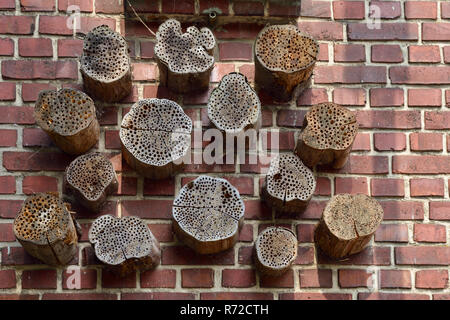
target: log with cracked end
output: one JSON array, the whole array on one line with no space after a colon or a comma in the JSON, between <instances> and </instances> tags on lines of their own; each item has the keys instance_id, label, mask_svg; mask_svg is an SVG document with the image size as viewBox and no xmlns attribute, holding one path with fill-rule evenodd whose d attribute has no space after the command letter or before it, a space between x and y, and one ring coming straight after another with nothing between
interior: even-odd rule
<instances>
[{"instance_id":1,"label":"log with cracked end","mask_svg":"<svg viewBox=\"0 0 450 320\"><path fill-rule=\"evenodd\" d=\"M342 168L345 164L358 131L358 122L357 124L355 113L346 108L330 102L314 105L307 113L304 119L303 128L296 145L295 152L308 167L313 167L316 165L329 165L337 169Z\"/></svg>"},{"instance_id":2,"label":"log with cracked end","mask_svg":"<svg viewBox=\"0 0 450 320\"><path fill-rule=\"evenodd\" d=\"M157 42L154 49L159 69L160 79L160 83L176 93L185 93L206 90L209 86L209 81L211 72L214 66L214 58L213 53L216 43L214 36L210 29L206 28L202 28L199 30L193 26L187 28L186 33L182 33L181 25L179 21L173 19L169 19L160 25L156 34L156 38Z\"/></svg>"},{"instance_id":3,"label":"log with cracked end","mask_svg":"<svg viewBox=\"0 0 450 320\"><path fill-rule=\"evenodd\" d=\"M89 241L94 248L96 257L102 262L107 265L109 269L120 276L125 276L138 270L143 271L156 267L160 262L161 253L159 243L143 220L134 216L130 216L119 218L109 215L103 215L94 221L89 231Z\"/></svg>"},{"instance_id":4,"label":"log with cracked end","mask_svg":"<svg viewBox=\"0 0 450 320\"><path fill-rule=\"evenodd\" d=\"M96 109L93 101L87 94L75 89L61 89L59 90L45 90L40 92L34 110L34 117L36 122L49 136L56 145L65 152L69 154L76 155L84 153L93 147L97 142L99 138L100 128L96 115Z\"/></svg>"},{"instance_id":5,"label":"log with cracked end","mask_svg":"<svg viewBox=\"0 0 450 320\"><path fill-rule=\"evenodd\" d=\"M316 40L301 31L294 25L286 24L288 25L276 25L265 27L258 35L255 41L254 49L255 63L255 82L259 87L264 89L276 100L282 102L290 101L294 97L299 95L309 86L311 77L319 51L319 46Z\"/></svg>"},{"instance_id":6,"label":"log with cracked end","mask_svg":"<svg viewBox=\"0 0 450 320\"><path fill-rule=\"evenodd\" d=\"M245 210L244 203L237 189L224 179L207 176L201 176L183 186L173 204L173 226L175 233L180 240L200 254L206 254L215 253L226 250L234 246L238 239L239 235L239 231L243 223Z\"/></svg>"},{"instance_id":7,"label":"log with cracked end","mask_svg":"<svg viewBox=\"0 0 450 320\"><path fill-rule=\"evenodd\" d=\"M383 220L383 210L381 206L375 199L363 194L349 195L351 194L340 194L331 198L324 210L320 221L316 227L314 237L316 243L324 253L331 257L339 259L362 251L370 241L377 228Z\"/></svg>"},{"instance_id":8,"label":"log with cracked end","mask_svg":"<svg viewBox=\"0 0 450 320\"><path fill-rule=\"evenodd\" d=\"M73 195L76 201L81 203L85 207L96 213L100 210L106 201L108 195L112 194L118 190L118 180L113 165L109 159L99 153L90 153L78 157L66 168L64 183L65 189L69 195Z\"/></svg>"},{"instance_id":9,"label":"log with cracked end","mask_svg":"<svg viewBox=\"0 0 450 320\"><path fill-rule=\"evenodd\" d=\"M77 246L78 242L77 225L70 211L70 206L62 201L57 193L37 193L27 198L24 202L19 212L14 221L13 228L15 236L27 253L49 265L66 265L75 257L78 251Z\"/></svg>"},{"instance_id":10,"label":"log with cracked end","mask_svg":"<svg viewBox=\"0 0 450 320\"><path fill-rule=\"evenodd\" d=\"M132 89L131 72L131 66L128 46L126 40L118 33L112 30L106 25L101 25L91 30L84 39L83 50L80 63L80 69L83 79L84 88L93 98L107 102L118 102L130 94Z\"/></svg>"},{"instance_id":11,"label":"log with cracked end","mask_svg":"<svg viewBox=\"0 0 450 320\"><path fill-rule=\"evenodd\" d=\"M297 257L298 245L297 239L294 233L289 229L281 227L268 227L259 234L255 244L255 263L258 270L262 275L273 276L280 276L288 270Z\"/></svg>"},{"instance_id":12,"label":"log with cracked end","mask_svg":"<svg viewBox=\"0 0 450 320\"><path fill-rule=\"evenodd\" d=\"M189 155L190 149L192 125L191 119L187 116L179 105L171 100L153 98L155 99L143 99L134 104L131 109L124 117L121 126L120 135L123 157L131 167L146 177L154 179L162 179L173 175L183 168L183 157Z\"/></svg>"},{"instance_id":13,"label":"log with cracked end","mask_svg":"<svg viewBox=\"0 0 450 320\"><path fill-rule=\"evenodd\" d=\"M316 188L316 180L311 170L303 164L301 160L295 155L291 153L283 153L272 160L262 188L261 196L268 204L280 212L302 212L308 204Z\"/></svg>"}]
</instances>

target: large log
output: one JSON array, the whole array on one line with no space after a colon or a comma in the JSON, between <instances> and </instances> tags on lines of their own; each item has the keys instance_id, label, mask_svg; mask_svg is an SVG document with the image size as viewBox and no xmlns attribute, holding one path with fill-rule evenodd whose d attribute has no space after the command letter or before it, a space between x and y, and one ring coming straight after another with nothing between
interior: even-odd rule
<instances>
[{"instance_id":1,"label":"large log","mask_svg":"<svg viewBox=\"0 0 450 320\"><path fill-rule=\"evenodd\" d=\"M330 102L313 106L307 113L304 119L303 128L296 145L295 152L301 159L305 165L312 168L316 165L331 165L337 169L342 168L345 164L358 131L358 125L355 114L348 109Z\"/></svg>"},{"instance_id":2,"label":"large log","mask_svg":"<svg viewBox=\"0 0 450 320\"><path fill-rule=\"evenodd\" d=\"M188 27L186 33L182 33L181 25L177 20L169 19L159 26L156 36L157 42L154 49L159 71L160 83L168 88L172 91L179 93L185 93L206 90L209 86L210 75L214 65L214 58L213 53L216 42L213 34L209 28L201 28L199 31L195 26Z\"/></svg>"},{"instance_id":3,"label":"large log","mask_svg":"<svg viewBox=\"0 0 450 320\"><path fill-rule=\"evenodd\" d=\"M327 204L323 212L322 217L315 230L314 237L316 243L324 253L333 258L342 258L362 251L370 241L377 228L383 219L383 210L380 204L374 199L366 195L360 194L353 195L347 194L341 194L333 197Z\"/></svg>"},{"instance_id":4,"label":"large log","mask_svg":"<svg viewBox=\"0 0 450 320\"><path fill-rule=\"evenodd\" d=\"M67 193L74 196L75 200L80 203L85 207L92 211L97 212L102 208L106 201L107 196L117 191L118 187L118 180L113 166L110 160L99 153L93 153L80 156L70 163L65 172L64 186Z\"/></svg>"},{"instance_id":5,"label":"large log","mask_svg":"<svg viewBox=\"0 0 450 320\"><path fill-rule=\"evenodd\" d=\"M266 91L276 100L282 102L290 101L292 97L296 97L303 92L303 90L309 86L311 77L319 51L319 45L314 39L300 31L295 25L276 25L265 27L258 35L255 41L254 49L255 71L255 82L258 86Z\"/></svg>"},{"instance_id":6,"label":"large log","mask_svg":"<svg viewBox=\"0 0 450 320\"><path fill-rule=\"evenodd\" d=\"M226 250L234 246L238 239L240 229L243 223L245 207L240 195L236 188L224 179L207 176L201 176L196 179L183 186L173 204L173 226L175 233L180 240L200 254L206 254L215 253Z\"/></svg>"},{"instance_id":7,"label":"large log","mask_svg":"<svg viewBox=\"0 0 450 320\"><path fill-rule=\"evenodd\" d=\"M131 93L132 86L131 77L131 68L128 45L126 41L119 33L115 32L105 25L101 25L91 30L85 37L83 47L83 52L81 58L80 71L83 78L84 89L93 98L107 102L118 102Z\"/></svg>"},{"instance_id":8,"label":"large log","mask_svg":"<svg viewBox=\"0 0 450 320\"><path fill-rule=\"evenodd\" d=\"M84 153L94 146L99 139L100 129L98 121L96 117L96 109L93 101L89 96L82 92L74 89L62 89L57 91L53 90L49 90L41 91L34 109L34 117L36 122L49 136L54 143L65 152L69 154L76 155Z\"/></svg>"},{"instance_id":9,"label":"large log","mask_svg":"<svg viewBox=\"0 0 450 320\"><path fill-rule=\"evenodd\" d=\"M180 171L183 167L182 159L190 150L192 123L191 119L187 116L179 105L171 100L154 98L141 100L134 104L131 109L124 117L121 125L120 136L123 157L131 167L146 177L154 179L160 179L168 177Z\"/></svg>"},{"instance_id":10,"label":"large log","mask_svg":"<svg viewBox=\"0 0 450 320\"><path fill-rule=\"evenodd\" d=\"M17 216L14 221L13 230L16 238L30 255L37 258L45 263L49 265L65 265L69 263L78 252L77 247L78 242L77 225L70 211L70 206L62 201L57 194L51 193L39 193L28 197L24 202Z\"/></svg>"},{"instance_id":11,"label":"large log","mask_svg":"<svg viewBox=\"0 0 450 320\"><path fill-rule=\"evenodd\" d=\"M139 218L134 216L129 216L121 218L117 218L110 215L103 215L95 220L89 231L89 241L93 245L96 256L100 261L107 265L109 269L120 276L125 276L138 270L143 271L156 267L160 262L161 255L159 242L155 238L145 222Z\"/></svg>"}]
</instances>

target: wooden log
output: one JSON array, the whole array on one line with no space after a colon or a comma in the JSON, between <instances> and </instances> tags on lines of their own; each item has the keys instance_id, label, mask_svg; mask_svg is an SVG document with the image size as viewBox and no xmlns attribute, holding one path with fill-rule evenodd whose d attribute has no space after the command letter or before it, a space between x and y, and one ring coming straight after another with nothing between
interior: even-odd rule
<instances>
[{"instance_id":1,"label":"wooden log","mask_svg":"<svg viewBox=\"0 0 450 320\"><path fill-rule=\"evenodd\" d=\"M192 123L191 119L187 116L179 105L171 100L153 98L155 99L143 99L134 104L131 109L124 117L121 125L120 136L123 157L130 166L146 177L154 179L163 179L175 174L181 170L184 164L180 161L190 150Z\"/></svg>"},{"instance_id":2,"label":"wooden log","mask_svg":"<svg viewBox=\"0 0 450 320\"><path fill-rule=\"evenodd\" d=\"M130 216L119 218L109 215L103 215L95 220L89 231L89 241L94 248L96 257L108 267L113 272L122 277L138 270L143 271L156 267L160 262L161 255L159 242L156 239L144 221L139 218L134 216Z\"/></svg>"},{"instance_id":3,"label":"wooden log","mask_svg":"<svg viewBox=\"0 0 450 320\"><path fill-rule=\"evenodd\" d=\"M36 122L49 136L56 145L65 152L69 154L76 155L84 153L94 146L98 142L100 131L100 127L96 117L96 109L93 101L89 96L82 92L74 89L62 89L57 91L53 90L45 90L40 92L39 96L34 109L34 117Z\"/></svg>"},{"instance_id":4,"label":"wooden log","mask_svg":"<svg viewBox=\"0 0 450 320\"><path fill-rule=\"evenodd\" d=\"M259 234L255 244L255 264L257 269L262 275L273 276L279 276L285 273L290 267L297 257L298 245L297 239L295 235L291 230L281 227L268 227Z\"/></svg>"},{"instance_id":5,"label":"wooden log","mask_svg":"<svg viewBox=\"0 0 450 320\"><path fill-rule=\"evenodd\" d=\"M297 98L309 85L311 76L316 62L319 51L319 45L314 39L302 32L294 25L286 24L288 25L276 25L265 27L258 35L255 41L254 49L255 71L255 82L258 86L266 91L277 101L283 102L290 101L293 97Z\"/></svg>"},{"instance_id":6,"label":"wooden log","mask_svg":"<svg viewBox=\"0 0 450 320\"><path fill-rule=\"evenodd\" d=\"M105 25L101 25L91 30L85 37L83 47L83 52L81 58L80 71L83 78L84 89L92 97L99 100L107 102L118 102L130 94L132 89L131 74L131 68L128 45L126 41L119 33L115 32Z\"/></svg>"},{"instance_id":7,"label":"wooden log","mask_svg":"<svg viewBox=\"0 0 450 320\"><path fill-rule=\"evenodd\" d=\"M316 188L316 180L311 170L305 166L302 162L296 155L289 153L283 153L272 160L261 191L261 196L269 206L273 207L279 212L286 212L290 213L301 212L306 208Z\"/></svg>"},{"instance_id":8,"label":"wooden log","mask_svg":"<svg viewBox=\"0 0 450 320\"><path fill-rule=\"evenodd\" d=\"M106 201L107 196L114 193L118 190L118 180L113 166L110 160L99 153L91 153L77 157L67 168L65 173L64 186L67 194L74 196L75 200L93 212L97 212L102 208Z\"/></svg>"},{"instance_id":9,"label":"wooden log","mask_svg":"<svg viewBox=\"0 0 450 320\"><path fill-rule=\"evenodd\" d=\"M360 194L353 195L347 194L340 194L331 198L324 210L320 221L315 229L314 238L316 243L324 253L333 258L342 258L362 251L371 239L377 228L383 219L383 210L380 204L374 199L366 195Z\"/></svg>"},{"instance_id":10,"label":"wooden log","mask_svg":"<svg viewBox=\"0 0 450 320\"><path fill-rule=\"evenodd\" d=\"M321 165L330 164L334 168L338 169L343 167L346 162L358 130L358 125L355 114L348 109L330 102L313 106L307 113L304 119L303 128L296 145L295 152L308 167L313 167L316 165Z\"/></svg>"},{"instance_id":11,"label":"wooden log","mask_svg":"<svg viewBox=\"0 0 450 320\"><path fill-rule=\"evenodd\" d=\"M210 29L205 27L198 30L195 26L188 27L186 33L182 33L181 25L177 20L169 19L160 25L156 34L157 42L154 49L159 71L160 82L163 86L167 86L171 91L178 93L184 93L208 90L209 85L210 75L214 65L214 58L213 53L216 43L214 36Z\"/></svg>"},{"instance_id":12,"label":"wooden log","mask_svg":"<svg viewBox=\"0 0 450 320\"><path fill-rule=\"evenodd\" d=\"M15 236L27 252L27 253L49 265L65 265L69 263L78 252L77 248L78 240L77 231L75 221L70 211L70 207L60 199L58 195L54 193L37 193L27 198L24 202L19 212L14 221L13 228Z\"/></svg>"},{"instance_id":13,"label":"wooden log","mask_svg":"<svg viewBox=\"0 0 450 320\"><path fill-rule=\"evenodd\" d=\"M226 250L234 246L238 239L239 235L239 231L243 223L245 207L240 195L236 188L224 179L207 176L201 176L183 186L173 204L173 225L174 231L178 238L180 240L198 253L203 254L215 253Z\"/></svg>"}]
</instances>

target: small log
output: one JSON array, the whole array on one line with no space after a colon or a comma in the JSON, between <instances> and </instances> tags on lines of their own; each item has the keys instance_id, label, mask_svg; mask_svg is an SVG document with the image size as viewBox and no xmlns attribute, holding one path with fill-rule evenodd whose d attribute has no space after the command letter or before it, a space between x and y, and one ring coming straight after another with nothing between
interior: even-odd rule
<instances>
[{"instance_id":1,"label":"small log","mask_svg":"<svg viewBox=\"0 0 450 320\"><path fill-rule=\"evenodd\" d=\"M65 174L64 184L66 192L74 196L75 200L93 212L98 212L103 206L106 201L107 196L114 193L118 190L118 180L113 166L110 160L99 153L92 153L77 157L67 168Z\"/></svg>"},{"instance_id":2,"label":"small log","mask_svg":"<svg viewBox=\"0 0 450 320\"><path fill-rule=\"evenodd\" d=\"M34 117L36 122L49 136L56 145L65 152L69 154L76 155L84 153L93 147L98 142L100 131L100 127L96 117L96 109L93 101L89 96L82 92L74 89L62 89L57 91L53 90L45 90L40 92L39 96L34 109Z\"/></svg>"},{"instance_id":3,"label":"small log","mask_svg":"<svg viewBox=\"0 0 450 320\"><path fill-rule=\"evenodd\" d=\"M132 89L131 72L131 68L128 45L126 41L119 33L115 32L105 25L101 25L91 30L86 36L84 40L83 50L80 69L83 79L84 89L92 97L99 100L107 102L118 102L130 94Z\"/></svg>"},{"instance_id":4,"label":"small log","mask_svg":"<svg viewBox=\"0 0 450 320\"><path fill-rule=\"evenodd\" d=\"M313 106L307 113L304 119L303 128L296 145L295 152L301 159L305 165L311 168L318 164L321 165L330 164L336 169L342 168L346 162L358 130L358 125L355 114L348 109L330 102Z\"/></svg>"},{"instance_id":5,"label":"small log","mask_svg":"<svg viewBox=\"0 0 450 320\"><path fill-rule=\"evenodd\" d=\"M303 92L303 90L309 86L310 80L317 58L319 51L319 45L314 39L299 30L296 26L288 24L289 25L276 25L265 27L258 35L255 41L254 51L255 69L255 82L258 86L266 91L276 100L282 102L290 101L292 97L296 97Z\"/></svg>"},{"instance_id":6,"label":"small log","mask_svg":"<svg viewBox=\"0 0 450 320\"><path fill-rule=\"evenodd\" d=\"M197 252L201 254L206 254L215 253L226 250L234 246L238 239L239 235L239 231L243 223L244 217L244 204L237 189L224 179L207 176L201 176L196 179L183 186L173 205L173 226L175 233L180 240Z\"/></svg>"},{"instance_id":7,"label":"small log","mask_svg":"<svg viewBox=\"0 0 450 320\"><path fill-rule=\"evenodd\" d=\"M291 230L281 227L268 227L259 234L255 244L255 262L257 270L263 275L272 276L280 276L288 270L297 257L298 245L297 238Z\"/></svg>"},{"instance_id":8,"label":"small log","mask_svg":"<svg viewBox=\"0 0 450 320\"><path fill-rule=\"evenodd\" d=\"M333 197L327 204L323 212L322 217L315 230L314 237L316 243L321 249L325 253L331 257L339 259L362 251L371 239L377 228L383 219L383 210L380 204L374 199L366 195L360 194L353 195L347 194L340 194Z\"/></svg>"},{"instance_id":9,"label":"small log","mask_svg":"<svg viewBox=\"0 0 450 320\"><path fill-rule=\"evenodd\" d=\"M311 170L305 166L299 158L293 154L286 154L282 153L271 161L270 167L265 179L262 189L261 195L268 205L275 208L279 212L289 212L287 213L301 212L306 208L316 188L316 180Z\"/></svg>"},{"instance_id":10,"label":"small log","mask_svg":"<svg viewBox=\"0 0 450 320\"><path fill-rule=\"evenodd\" d=\"M157 42L154 49L155 55L159 69L160 82L163 86L167 86L171 91L178 93L184 93L208 90L209 85L210 75L214 65L214 58L213 53L216 43L214 36L210 29L205 27L198 30L195 26L188 27L186 33L182 33L181 25L179 21L173 19L169 19L160 25L156 34Z\"/></svg>"},{"instance_id":11,"label":"small log","mask_svg":"<svg viewBox=\"0 0 450 320\"><path fill-rule=\"evenodd\" d=\"M138 270L143 271L156 267L160 262L161 255L159 242L156 239L144 221L139 218L134 216L130 216L119 218L109 215L103 215L94 221L89 231L89 241L94 248L96 257L102 262L107 265L110 270L122 277Z\"/></svg>"},{"instance_id":12,"label":"small log","mask_svg":"<svg viewBox=\"0 0 450 320\"><path fill-rule=\"evenodd\" d=\"M153 98L155 99L143 99L134 104L131 109L124 117L121 125L120 136L123 157L130 166L146 177L153 179L162 179L173 175L180 171L183 167L183 163L179 160L183 158L190 150L192 123L191 119L187 116L179 105L171 100Z\"/></svg>"},{"instance_id":13,"label":"small log","mask_svg":"<svg viewBox=\"0 0 450 320\"><path fill-rule=\"evenodd\" d=\"M14 221L13 230L16 238L30 255L40 260L49 265L65 265L69 263L78 252L77 248L78 240L77 231L75 221L70 211L70 206L62 201L56 193L39 193L28 197L24 202L17 216Z\"/></svg>"}]
</instances>

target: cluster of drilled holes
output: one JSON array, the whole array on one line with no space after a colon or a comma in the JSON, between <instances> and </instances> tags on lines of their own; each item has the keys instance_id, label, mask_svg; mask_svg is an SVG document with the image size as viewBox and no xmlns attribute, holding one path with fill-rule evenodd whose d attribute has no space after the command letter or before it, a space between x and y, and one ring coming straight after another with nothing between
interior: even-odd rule
<instances>
[{"instance_id":1,"label":"cluster of drilled holes","mask_svg":"<svg viewBox=\"0 0 450 320\"><path fill-rule=\"evenodd\" d=\"M257 39L255 46L255 51L256 55L260 60L268 69L289 72L293 72L301 70L309 66L316 61L318 50L318 43L313 39L303 34L293 25L277 25L266 28Z\"/></svg>"},{"instance_id":2,"label":"cluster of drilled holes","mask_svg":"<svg viewBox=\"0 0 450 320\"><path fill-rule=\"evenodd\" d=\"M89 200L97 200L113 180L115 177L115 172L111 161L98 153L91 153L93 154L88 154L77 157L69 166L66 173L67 182L72 186L76 188Z\"/></svg>"},{"instance_id":3,"label":"cluster of drilled holes","mask_svg":"<svg viewBox=\"0 0 450 320\"><path fill-rule=\"evenodd\" d=\"M53 91L49 90L41 92L35 107L35 115L41 123L43 128L49 131L53 131L64 136L74 135L88 126L95 117L95 105L91 98L84 93L75 89L62 89L58 91Z\"/></svg>"},{"instance_id":4,"label":"cluster of drilled holes","mask_svg":"<svg viewBox=\"0 0 450 320\"><path fill-rule=\"evenodd\" d=\"M40 193L29 197L25 201L19 213L14 222L14 230L16 235L23 240L33 241L37 243L51 243L57 239L61 239L67 228L69 220L69 214L65 209L63 202L55 196L44 193Z\"/></svg>"},{"instance_id":5,"label":"cluster of drilled holes","mask_svg":"<svg viewBox=\"0 0 450 320\"><path fill-rule=\"evenodd\" d=\"M119 34L115 32L105 25L102 25L91 30L87 35L84 41L83 52L81 59L81 69L91 77L100 81L109 82L119 79L130 69L130 64L127 44L124 38Z\"/></svg>"},{"instance_id":6,"label":"cluster of drilled holes","mask_svg":"<svg viewBox=\"0 0 450 320\"><path fill-rule=\"evenodd\" d=\"M155 238L144 221L137 217L132 216L121 218L116 218L110 215L105 215L96 219L89 230L89 241L95 245L96 256L102 261L108 264L115 265L119 264L128 259L144 257L152 254Z\"/></svg>"},{"instance_id":7,"label":"cluster of drilled holes","mask_svg":"<svg viewBox=\"0 0 450 320\"><path fill-rule=\"evenodd\" d=\"M246 77L242 74L233 72L224 76L219 85L212 93L209 99L208 106L208 116L217 128L230 132L238 132L243 130L247 125L256 123L259 117L261 107L259 98L247 81Z\"/></svg>"},{"instance_id":8,"label":"cluster of drilled holes","mask_svg":"<svg viewBox=\"0 0 450 320\"><path fill-rule=\"evenodd\" d=\"M197 28L192 26L188 28L186 33L182 33L181 25L177 20L169 19L160 25L156 34L157 42L155 48L155 53L158 58L165 63L172 72L181 73L196 73L203 72L211 68L214 63L214 57L207 52L215 47L215 39L212 32L207 28L203 28L199 31Z\"/></svg>"},{"instance_id":9,"label":"cluster of drilled holes","mask_svg":"<svg viewBox=\"0 0 450 320\"><path fill-rule=\"evenodd\" d=\"M146 99L138 101L125 116L122 122L120 132L120 138L123 144L132 155L141 162L151 165L158 166L162 166L171 162L184 156L189 149L192 129L192 121L178 104L169 99Z\"/></svg>"},{"instance_id":10,"label":"cluster of drilled holes","mask_svg":"<svg viewBox=\"0 0 450 320\"><path fill-rule=\"evenodd\" d=\"M264 266L278 269L289 266L297 255L297 240L293 233L287 229L274 227L267 228L259 234L256 243L256 249L259 260Z\"/></svg>"},{"instance_id":11,"label":"cluster of drilled holes","mask_svg":"<svg viewBox=\"0 0 450 320\"><path fill-rule=\"evenodd\" d=\"M307 142L313 144L310 146L322 149L332 148L338 150L347 148L352 144L358 129L358 125L354 113L347 109L333 103L322 103L311 108L306 116L307 122L306 134L309 138Z\"/></svg>"},{"instance_id":12,"label":"cluster of drilled holes","mask_svg":"<svg viewBox=\"0 0 450 320\"><path fill-rule=\"evenodd\" d=\"M297 199L304 201L310 198L315 191L316 181L312 172L312 171L303 164L300 158L293 154L289 153L290 154L281 154L272 160L268 171L266 180L267 184L267 191L273 196L286 201Z\"/></svg>"},{"instance_id":13,"label":"cluster of drilled holes","mask_svg":"<svg viewBox=\"0 0 450 320\"><path fill-rule=\"evenodd\" d=\"M244 204L236 188L224 179L207 176L201 176L183 187L174 202L173 209L173 217L180 227L186 232L195 238L200 241L214 241L228 238L236 233L238 229L239 221L243 218L244 210Z\"/></svg>"}]
</instances>

